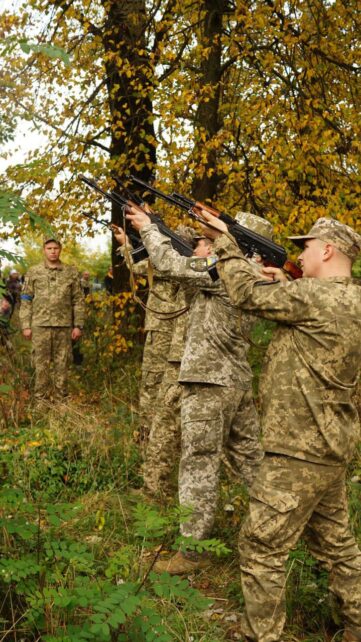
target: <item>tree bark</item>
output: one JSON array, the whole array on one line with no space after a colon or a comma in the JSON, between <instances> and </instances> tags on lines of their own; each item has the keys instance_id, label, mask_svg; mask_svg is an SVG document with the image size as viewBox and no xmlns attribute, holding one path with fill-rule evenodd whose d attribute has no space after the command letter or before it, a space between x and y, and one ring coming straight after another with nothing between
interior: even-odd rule
<instances>
[{"instance_id":1,"label":"tree bark","mask_svg":"<svg viewBox=\"0 0 361 642\"><path fill-rule=\"evenodd\" d=\"M205 201L212 201L217 191L217 186L220 178L217 174L217 153L210 143L222 126L222 118L219 112L221 93L222 61L222 42L221 42L223 18L227 9L227 4L225 0L204 0L203 5L204 16L202 34L202 47L209 49L208 55L202 60L199 79L200 87L209 89L201 100L197 110L195 122L195 138L194 157L202 166L203 172L195 174L192 184L192 193L196 200ZM204 153L206 148L206 162L200 160Z\"/></svg>"},{"instance_id":2,"label":"tree bark","mask_svg":"<svg viewBox=\"0 0 361 642\"><path fill-rule=\"evenodd\" d=\"M114 174L124 181L129 173L135 173L145 180L149 180L156 162L156 144L153 123L153 115L152 94L154 86L154 72L148 56L145 35L147 17L145 0L112 0L103 3L107 14L103 38L105 53L105 63L110 114L111 118L111 140L110 153ZM118 292L129 288L129 278L127 269L119 264L119 260L115 253L117 247L113 239L112 252L112 262L114 270L114 290ZM112 222L123 227L123 214L120 207L112 204Z\"/></svg>"}]
</instances>

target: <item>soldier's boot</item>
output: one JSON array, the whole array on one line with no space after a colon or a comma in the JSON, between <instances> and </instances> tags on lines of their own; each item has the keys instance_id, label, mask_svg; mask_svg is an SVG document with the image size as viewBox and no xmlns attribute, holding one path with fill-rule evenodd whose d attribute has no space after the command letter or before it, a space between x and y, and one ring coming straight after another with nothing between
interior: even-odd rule
<instances>
[{"instance_id":1,"label":"soldier's boot","mask_svg":"<svg viewBox=\"0 0 361 642\"><path fill-rule=\"evenodd\" d=\"M188 574L201 569L209 567L210 563L209 560L199 556L190 557L180 551L179 551L168 560L160 560L155 563L153 570L158 573L167 572L172 575L181 575Z\"/></svg>"},{"instance_id":2,"label":"soldier's boot","mask_svg":"<svg viewBox=\"0 0 361 642\"><path fill-rule=\"evenodd\" d=\"M342 642L361 642L361 636L360 632L359 634L353 633L349 628L345 629L342 640Z\"/></svg>"}]
</instances>

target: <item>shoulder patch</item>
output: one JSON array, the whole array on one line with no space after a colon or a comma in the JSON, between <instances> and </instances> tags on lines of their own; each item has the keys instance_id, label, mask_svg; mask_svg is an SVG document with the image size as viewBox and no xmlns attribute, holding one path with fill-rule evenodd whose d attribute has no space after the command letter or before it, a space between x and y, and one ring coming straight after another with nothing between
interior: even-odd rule
<instances>
[{"instance_id":1,"label":"shoulder patch","mask_svg":"<svg viewBox=\"0 0 361 642\"><path fill-rule=\"evenodd\" d=\"M187 260L187 267L188 267L197 272L207 272L210 268L216 264L217 259L213 257L189 257Z\"/></svg>"}]
</instances>

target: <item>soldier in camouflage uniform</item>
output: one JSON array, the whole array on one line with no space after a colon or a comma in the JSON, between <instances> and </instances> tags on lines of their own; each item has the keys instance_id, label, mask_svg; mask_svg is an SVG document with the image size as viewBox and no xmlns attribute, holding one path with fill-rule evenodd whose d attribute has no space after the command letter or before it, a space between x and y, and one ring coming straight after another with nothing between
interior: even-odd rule
<instances>
[{"instance_id":1,"label":"soldier in camouflage uniform","mask_svg":"<svg viewBox=\"0 0 361 642\"><path fill-rule=\"evenodd\" d=\"M56 239L47 239L44 243L44 262L31 268L26 275L21 295L20 322L24 337L32 340L33 356L33 361L35 369L35 387L34 391L35 399L39 402L49 399L51 391L50 370L51 362L53 365L53 376L54 396L55 400L62 400L67 394L67 373L71 352L71 341L79 339L82 333L85 312L84 307L84 299L77 270L72 266L65 265L60 261L61 245Z\"/></svg>"},{"instance_id":2,"label":"soldier in camouflage uniform","mask_svg":"<svg viewBox=\"0 0 361 642\"><path fill-rule=\"evenodd\" d=\"M139 407L143 437L147 439L150 431L151 419L153 415L158 391L163 377L167 362L174 324L174 319L166 315L175 312L175 302L178 286L154 272L153 282L149 290L144 328L146 335L143 354L141 382L139 396ZM163 317L159 312L166 313Z\"/></svg>"},{"instance_id":3,"label":"soldier in camouflage uniform","mask_svg":"<svg viewBox=\"0 0 361 642\"><path fill-rule=\"evenodd\" d=\"M268 350L260 388L263 436L266 455L251 491L250 508L240 536L241 577L245 603L243 630L246 640L262 642L280 641L285 621L285 565L289 552L296 544L301 535L306 538L311 552L329 570L330 590L339 599L345 622L344 642L361 642L361 553L350 530L345 482L346 466L352 457L360 434L358 415L351 399L359 377L361 360L361 307L360 286L351 279L351 265L361 249L361 237L350 228L333 219L322 218L317 221L306 237L290 237L304 248L300 258L304 277L294 282L257 283L244 257L234 241L224 235L216 240L217 268L234 305L263 317L280 322ZM223 230L223 224L205 214L206 218Z\"/></svg>"},{"instance_id":4,"label":"soldier in camouflage uniform","mask_svg":"<svg viewBox=\"0 0 361 642\"><path fill-rule=\"evenodd\" d=\"M172 338L169 350L167 363L162 381L159 387L143 468L143 476L145 489L153 495L160 494L171 494L170 482L172 473L179 459L180 447L180 406L182 386L178 381L181 362L184 350L188 320L188 313L184 312L175 318ZM188 310L196 291L195 286L180 284L176 299L176 310ZM193 239L196 245L193 255L201 257L210 256L212 244L210 240L200 236L196 236L193 229Z\"/></svg>"},{"instance_id":5,"label":"soldier in camouflage uniform","mask_svg":"<svg viewBox=\"0 0 361 642\"><path fill-rule=\"evenodd\" d=\"M182 450L179 472L179 504L192 508L192 515L181 526L181 534L198 539L204 539L209 536L213 525L217 502L220 464L224 451L240 476L249 486L252 482L263 454L259 441L259 423L252 396L252 372L247 360L248 344L245 338L244 323L238 312L231 303L221 283L211 281L208 271L209 260L182 257L173 250L169 242L144 215L135 214L131 219L136 225L139 220L142 240L154 264L171 278L190 283L198 288L191 309L185 349L181 364L179 381L183 386L181 406L181 428ZM202 565L202 560L189 558L179 553L168 563L158 562L154 568L158 571L167 570L172 573L185 573Z\"/></svg>"},{"instance_id":6,"label":"soldier in camouflage uniform","mask_svg":"<svg viewBox=\"0 0 361 642\"><path fill-rule=\"evenodd\" d=\"M133 263L130 254L124 251L126 239L123 229L118 226L114 231L114 236L120 245L119 252L125 259L129 270L136 276L142 276L148 279L149 287L144 328L146 336L143 352L141 381L139 393L139 407L141 440L147 442L150 431L151 419L155 411L158 392L167 364L174 326L174 313L177 309L176 300L178 285L153 268L148 259Z\"/></svg>"}]
</instances>

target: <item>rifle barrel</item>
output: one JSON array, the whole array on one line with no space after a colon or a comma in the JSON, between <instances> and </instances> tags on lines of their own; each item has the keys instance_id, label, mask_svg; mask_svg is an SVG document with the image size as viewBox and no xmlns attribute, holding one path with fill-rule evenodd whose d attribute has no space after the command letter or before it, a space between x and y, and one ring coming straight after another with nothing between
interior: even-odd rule
<instances>
[{"instance_id":1,"label":"rifle barrel","mask_svg":"<svg viewBox=\"0 0 361 642\"><path fill-rule=\"evenodd\" d=\"M193 252L192 246L171 230L166 225L158 216L152 213L153 214L147 214L152 221L152 222L156 224L161 232L166 236L171 239L173 247L181 254L184 256L192 256ZM108 192L99 187L96 181L88 178L81 174L78 176L81 180L100 193L106 198L112 202L122 206L126 205L131 206L132 204L137 205L130 199L126 199L120 195L116 194L114 191ZM136 182L141 184L147 188L150 187L144 182L136 178ZM133 237L136 233L134 231Z\"/></svg>"},{"instance_id":2,"label":"rifle barrel","mask_svg":"<svg viewBox=\"0 0 361 642\"><path fill-rule=\"evenodd\" d=\"M144 181L138 178L133 175L130 175L131 180L135 183L156 196L165 200L171 204L175 205L184 209L188 211L189 210L189 206L170 195L164 193L160 190L151 186Z\"/></svg>"}]
</instances>

